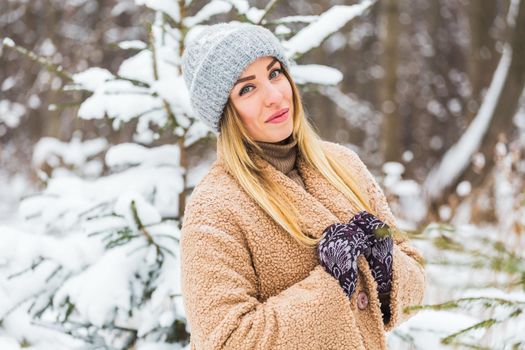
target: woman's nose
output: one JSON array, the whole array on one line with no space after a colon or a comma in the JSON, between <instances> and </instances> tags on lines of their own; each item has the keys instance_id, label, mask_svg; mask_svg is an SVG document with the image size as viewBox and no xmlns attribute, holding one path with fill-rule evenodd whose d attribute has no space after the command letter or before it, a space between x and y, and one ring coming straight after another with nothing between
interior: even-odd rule
<instances>
[{"instance_id":1,"label":"woman's nose","mask_svg":"<svg viewBox=\"0 0 525 350\"><path fill-rule=\"evenodd\" d=\"M278 104L282 101L283 96L281 92L275 85L271 83L267 83L265 87L265 103L268 107L274 104Z\"/></svg>"}]
</instances>

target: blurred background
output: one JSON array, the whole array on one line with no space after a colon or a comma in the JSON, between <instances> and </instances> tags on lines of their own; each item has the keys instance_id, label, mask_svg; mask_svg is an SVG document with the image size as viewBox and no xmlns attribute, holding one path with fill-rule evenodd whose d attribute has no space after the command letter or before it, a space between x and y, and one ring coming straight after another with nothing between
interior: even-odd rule
<instances>
[{"instance_id":1,"label":"blurred background","mask_svg":"<svg viewBox=\"0 0 525 350\"><path fill-rule=\"evenodd\" d=\"M463 343L492 346L505 334L506 343L525 349L525 341L513 329L523 325L525 270L523 260L525 213L524 181L525 113L525 0L463 0L291 1L5 0L0 2L0 247L0 296L0 344L11 347L60 348L50 335L26 336L35 324L62 325L57 331L79 341L114 348L161 348L161 343L186 345L189 334L177 289L157 297L156 310L144 307L161 284L151 283L162 277L165 260L148 265L161 275L138 278L141 297L121 309L157 317L157 324L145 316L139 320L115 312L112 317L93 319L79 301L98 303L101 291L79 297L83 285L69 285L70 278L95 267L111 251L130 245L150 234L177 236L184 208L193 188L215 158L215 138L194 119L181 86L179 60L185 44L202 25L232 20L265 24L286 44L290 55L304 70L295 70L307 112L322 138L354 149L382 185L401 227L411 234L429 262L428 306L419 320L436 339L432 346L423 345L409 326L389 337L392 348L437 349ZM105 237L90 258L63 257L65 248L80 252L79 242L58 248L64 241L76 237ZM308 49L301 50L292 37L308 26L318 35L302 40ZM20 298L14 295L37 275L43 280ZM455 296L458 314L448 314L439 304ZM503 317L496 300L511 300L512 308ZM492 317L502 329L481 323ZM108 302L101 313L120 308ZM72 316L78 316L76 326L65 327ZM51 277L56 279L56 288L45 288ZM477 324L474 334L462 331ZM485 308L475 304L492 300ZM107 328L120 322L127 326ZM78 332L82 327L96 331ZM108 223L108 217L122 221ZM170 307L178 311L164 313Z\"/></svg>"}]
</instances>

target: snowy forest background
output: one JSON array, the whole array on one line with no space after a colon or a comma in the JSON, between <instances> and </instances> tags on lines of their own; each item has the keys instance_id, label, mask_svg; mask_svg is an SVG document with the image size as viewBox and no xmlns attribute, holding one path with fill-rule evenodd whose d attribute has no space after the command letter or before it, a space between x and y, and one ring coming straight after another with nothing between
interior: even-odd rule
<instances>
[{"instance_id":1,"label":"snowy forest background","mask_svg":"<svg viewBox=\"0 0 525 350\"><path fill-rule=\"evenodd\" d=\"M180 291L178 249L179 230L185 203L215 157L215 139L193 115L180 72L180 56L185 46L204 25L231 20L261 23L276 33L296 64L291 73L301 87L307 112L323 138L355 149L384 188L396 218L425 255L428 289L418 314L387 335L390 349L525 349L525 261L525 178L525 0L367 0L359 1L133 0L6 0L0 2L0 349L131 349L150 350L187 348L191 330L186 326Z\"/></svg>"}]
</instances>

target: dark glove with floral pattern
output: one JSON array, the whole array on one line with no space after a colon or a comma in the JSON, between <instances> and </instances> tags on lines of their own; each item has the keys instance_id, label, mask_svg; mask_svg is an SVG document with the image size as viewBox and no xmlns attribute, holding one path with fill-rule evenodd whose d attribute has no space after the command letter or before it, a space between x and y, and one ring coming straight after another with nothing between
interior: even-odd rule
<instances>
[{"instance_id":1,"label":"dark glove with floral pattern","mask_svg":"<svg viewBox=\"0 0 525 350\"><path fill-rule=\"evenodd\" d=\"M335 223L327 227L323 232L323 238L318 242L317 251L320 262L326 271L336 278L346 294L350 298L356 288L357 280L357 258L369 245L367 237L362 229L354 224Z\"/></svg>"},{"instance_id":2,"label":"dark glove with floral pattern","mask_svg":"<svg viewBox=\"0 0 525 350\"><path fill-rule=\"evenodd\" d=\"M353 223L361 228L365 234L368 242L368 246L363 253L368 262L372 272L373 276L377 283L378 287L377 289L379 293L390 293L392 284L393 242L389 226L372 214L366 211L361 211L354 216L349 222L349 224Z\"/></svg>"}]
</instances>

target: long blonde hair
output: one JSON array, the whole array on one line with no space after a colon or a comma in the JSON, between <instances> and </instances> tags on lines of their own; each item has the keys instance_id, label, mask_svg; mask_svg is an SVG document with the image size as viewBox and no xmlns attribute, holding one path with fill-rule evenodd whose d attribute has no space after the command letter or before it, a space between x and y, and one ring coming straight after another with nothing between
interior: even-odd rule
<instances>
[{"instance_id":1,"label":"long blonde hair","mask_svg":"<svg viewBox=\"0 0 525 350\"><path fill-rule=\"evenodd\" d=\"M293 237L302 244L308 247L314 247L320 239L308 236L301 231L297 219L299 214L297 209L284 194L284 190L274 181L265 177L248 154L247 145L251 145L259 151L263 151L248 134L231 101L229 99L220 122L220 132L217 144L221 151L225 165L249 196L254 199L269 216ZM333 158L328 152L324 152L320 144L321 140L305 116L298 88L289 74L283 67L283 72L291 85L293 94L293 137L297 142L299 151L307 164L318 171L357 208L373 213L369 204L369 200L356 183L349 172L339 165L337 159Z\"/></svg>"}]
</instances>

